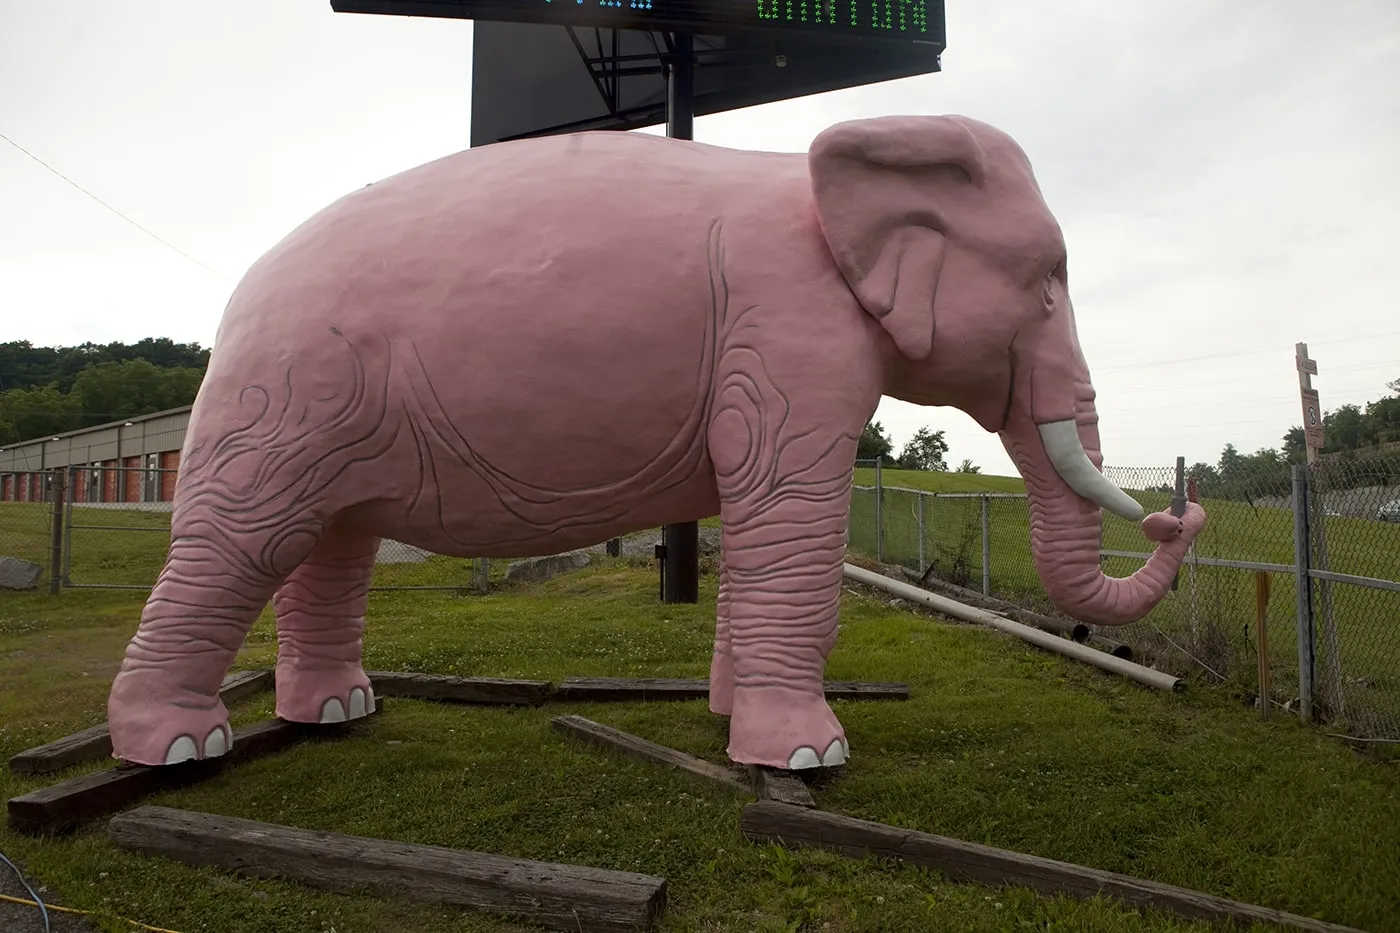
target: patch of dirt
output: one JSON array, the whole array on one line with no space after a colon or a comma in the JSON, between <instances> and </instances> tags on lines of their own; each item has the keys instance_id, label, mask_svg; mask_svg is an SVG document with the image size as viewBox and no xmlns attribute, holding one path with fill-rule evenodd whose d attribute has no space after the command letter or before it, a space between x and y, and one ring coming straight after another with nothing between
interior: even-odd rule
<instances>
[{"instance_id":1,"label":"patch of dirt","mask_svg":"<svg viewBox=\"0 0 1400 933\"><path fill-rule=\"evenodd\" d=\"M0 900L0 930L16 933L32 930L36 933L44 929L40 911L36 906L21 904ZM49 910L50 926L52 933L94 933L100 929L83 916ZM0 894L28 900L30 896L9 867L0 862ZM46 902L53 895L46 891L36 879L26 873L26 880Z\"/></svg>"}]
</instances>

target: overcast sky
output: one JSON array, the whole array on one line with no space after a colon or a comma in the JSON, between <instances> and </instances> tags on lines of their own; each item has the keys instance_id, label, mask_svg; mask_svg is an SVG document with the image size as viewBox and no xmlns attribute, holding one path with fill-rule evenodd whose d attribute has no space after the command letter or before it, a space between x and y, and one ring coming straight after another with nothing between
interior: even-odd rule
<instances>
[{"instance_id":1,"label":"overcast sky","mask_svg":"<svg viewBox=\"0 0 1400 933\"><path fill-rule=\"evenodd\" d=\"M938 74L699 119L695 138L727 146L803 152L817 132L838 120L895 113L964 113L1003 127L1024 145L1066 234L1079 331L1098 391L1106 461L1121 466L1216 460L1227 441L1246 451L1273 445L1300 419L1293 345L1305 340L1322 369L1316 383L1326 408L1375 399L1400 370L1400 3L1391 0L1180 0L1171 4L1113 0L947 0L949 47ZM231 287L251 262L307 216L351 189L469 145L472 25L461 21L334 14L324 0L0 0L0 133L150 232L139 230L0 140L0 337L49 345L162 336L210 345ZM968 456L990 473L1015 472L997 440L953 409L923 409L886 399L877 414L900 444L924 423L947 432L953 464Z\"/></svg>"}]
</instances>

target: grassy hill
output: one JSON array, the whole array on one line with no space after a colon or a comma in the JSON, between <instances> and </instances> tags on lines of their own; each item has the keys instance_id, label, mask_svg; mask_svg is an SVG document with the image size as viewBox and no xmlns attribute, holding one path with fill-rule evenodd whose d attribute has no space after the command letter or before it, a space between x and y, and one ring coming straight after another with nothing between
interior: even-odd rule
<instances>
[{"instance_id":1,"label":"grassy hill","mask_svg":"<svg viewBox=\"0 0 1400 933\"><path fill-rule=\"evenodd\" d=\"M845 772L813 789L819 806L836 812L1125 873L1374 930L1392 929L1400 908L1400 771L1362 757L1285 715L1263 724L1224 690L1153 691L992 632L889 607L887 599L844 591L841 634L827 673L832 680L905 681L912 697L902 703L836 703L855 753ZM572 704L514 710L402 699L342 740L303 743L188 787L163 791L143 802L323 830L663 875L670 893L662 933L715 931L893 933L933 930L1094 930L1106 933L1190 933L1206 927L1109 901L1040 896L1029 890L953 883L937 873L877 860L749 843L738 830L745 795L729 795L675 772L573 744L551 731L550 717L573 712L722 764L726 727L702 701ZM658 606L654 571L611 559L579 573L474 598L441 593L377 593L370 599L364 661L370 669L555 680L567 676L706 677L716 604L714 577L704 577L700 605ZM33 839L0 825L0 850L23 866L50 902L96 911L103 930L132 930L119 916L171 930L242 933L296 930L365 933L518 933L522 926L470 911L374 895L341 895L116 850L98 820L69 836ZM144 593L0 594L0 758L103 721L111 677L140 616ZM235 662L236 669L271 666L277 635L265 612ZM0 771L0 795L11 796L110 764L102 761L47 778ZM236 726L271 718L274 695L265 691L234 706ZM114 564L113 577L138 573Z\"/></svg>"}]
</instances>

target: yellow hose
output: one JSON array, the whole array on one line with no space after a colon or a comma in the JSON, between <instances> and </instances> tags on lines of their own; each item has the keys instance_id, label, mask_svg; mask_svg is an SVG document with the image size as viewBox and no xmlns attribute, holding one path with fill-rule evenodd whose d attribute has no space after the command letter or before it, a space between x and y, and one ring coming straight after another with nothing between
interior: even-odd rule
<instances>
[{"instance_id":1,"label":"yellow hose","mask_svg":"<svg viewBox=\"0 0 1400 933\"><path fill-rule=\"evenodd\" d=\"M44 905L50 911L79 915L90 915L92 911L57 906L46 901ZM175 931L144 924L137 921L120 918L133 926L151 933L178 933ZM36 901L0 894L0 901L35 907L39 906Z\"/></svg>"}]
</instances>

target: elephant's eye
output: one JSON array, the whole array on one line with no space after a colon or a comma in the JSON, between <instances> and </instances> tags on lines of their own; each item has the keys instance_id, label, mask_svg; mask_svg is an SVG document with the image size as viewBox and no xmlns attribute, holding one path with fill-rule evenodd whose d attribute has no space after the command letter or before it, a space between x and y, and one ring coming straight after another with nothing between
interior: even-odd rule
<instances>
[{"instance_id":1,"label":"elephant's eye","mask_svg":"<svg viewBox=\"0 0 1400 933\"><path fill-rule=\"evenodd\" d=\"M1065 288L1065 281L1066 263L1062 258L1047 274L1043 284L1043 299L1047 312L1053 311L1057 304L1056 295Z\"/></svg>"}]
</instances>

